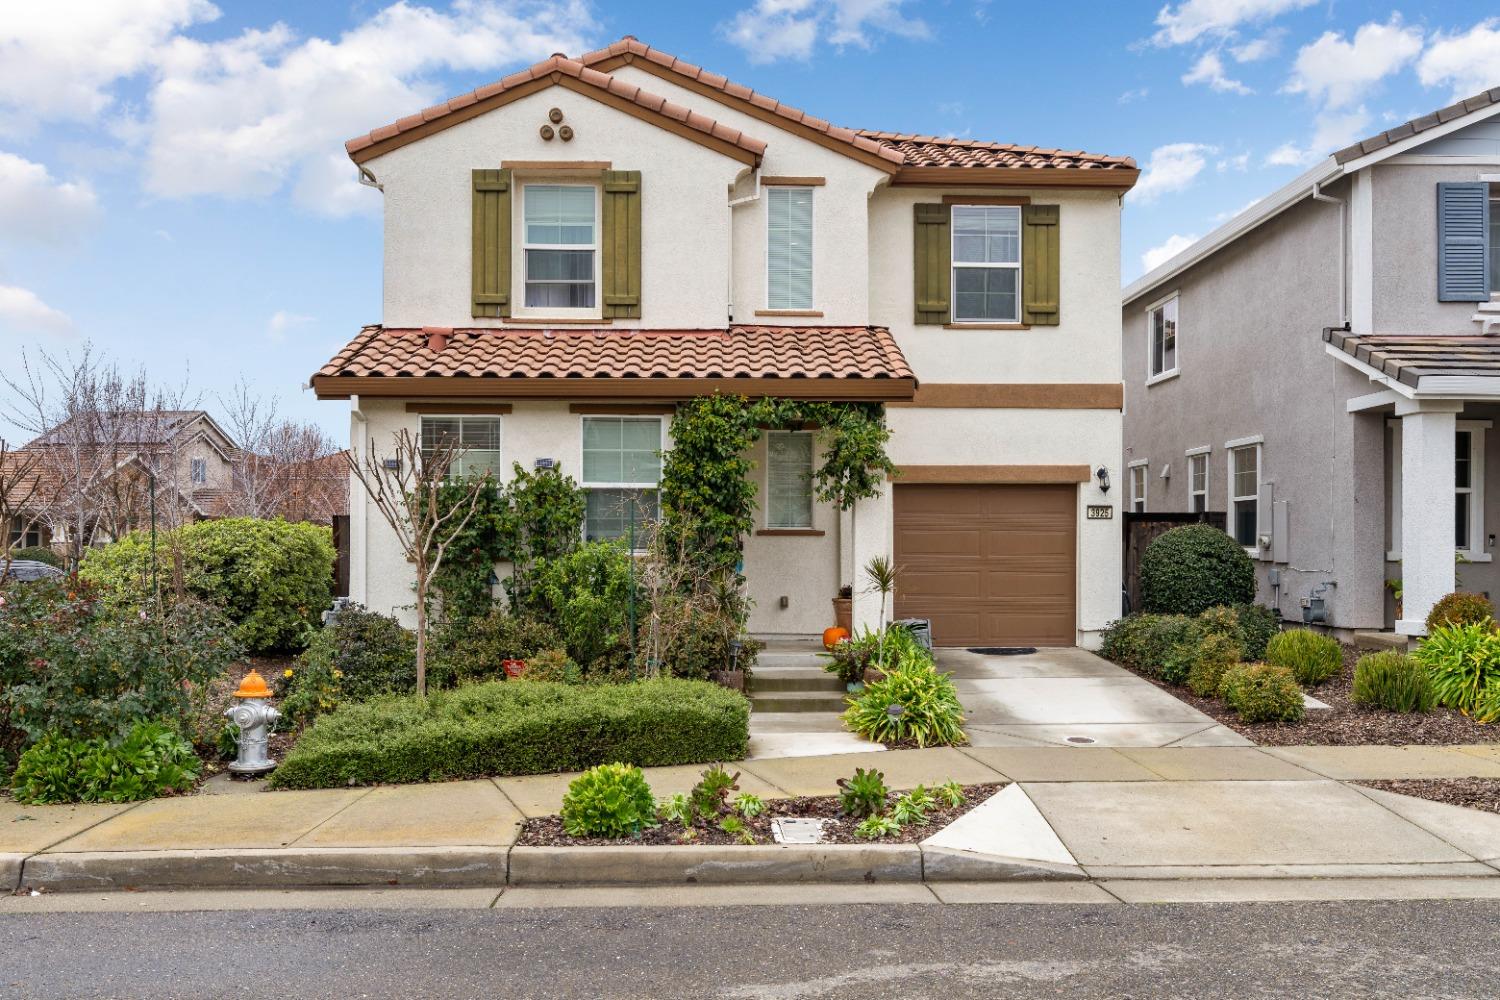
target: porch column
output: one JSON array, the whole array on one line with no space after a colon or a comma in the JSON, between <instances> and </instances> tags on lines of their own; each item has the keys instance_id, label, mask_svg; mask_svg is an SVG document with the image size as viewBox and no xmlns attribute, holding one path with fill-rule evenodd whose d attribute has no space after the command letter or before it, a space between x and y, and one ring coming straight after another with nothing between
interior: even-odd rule
<instances>
[{"instance_id":1,"label":"porch column","mask_svg":"<svg viewBox=\"0 0 1500 1000\"><path fill-rule=\"evenodd\" d=\"M1455 449L1456 415L1462 408L1462 401L1410 401L1399 402L1395 411L1402 421L1401 488L1401 576L1403 591L1403 619L1396 621L1396 631L1404 635L1426 635L1425 618L1439 599L1455 589Z\"/></svg>"},{"instance_id":2,"label":"porch column","mask_svg":"<svg viewBox=\"0 0 1500 1000\"><path fill-rule=\"evenodd\" d=\"M893 515L892 484L885 482L878 497L858 500L852 511L851 549L853 560L853 584L852 624L856 632L865 627L875 630L880 624L881 595L873 590L865 569L871 558L881 555L893 560ZM893 596L886 601L886 622L893 618Z\"/></svg>"}]
</instances>

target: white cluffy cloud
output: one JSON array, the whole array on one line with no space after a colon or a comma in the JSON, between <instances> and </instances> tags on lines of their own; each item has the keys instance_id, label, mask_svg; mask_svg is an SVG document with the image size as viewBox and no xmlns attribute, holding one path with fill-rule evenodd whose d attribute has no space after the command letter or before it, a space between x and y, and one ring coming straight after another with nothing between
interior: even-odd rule
<instances>
[{"instance_id":1,"label":"white cluffy cloud","mask_svg":"<svg viewBox=\"0 0 1500 1000\"><path fill-rule=\"evenodd\" d=\"M94 190L85 182L64 182L53 177L47 167L13 154L0 151L0 241L15 243L29 242L48 243L69 242L79 234L81 226L96 215L98 206Z\"/></svg>"},{"instance_id":2,"label":"white cluffy cloud","mask_svg":"<svg viewBox=\"0 0 1500 1000\"><path fill-rule=\"evenodd\" d=\"M764 64L784 59L808 60L821 40L838 48L852 45L864 49L871 49L880 36L887 35L909 38L928 38L931 30L921 18L907 17L902 10L908 0L755 0L754 5L738 12L719 29L727 40L743 50L752 63Z\"/></svg>"},{"instance_id":3,"label":"white cluffy cloud","mask_svg":"<svg viewBox=\"0 0 1500 1000\"><path fill-rule=\"evenodd\" d=\"M1189 85L1201 83L1208 85L1213 91L1245 95L1252 94L1253 90L1240 81L1227 77L1221 58L1217 52L1210 51L1203 54L1189 71L1181 77L1182 84Z\"/></svg>"},{"instance_id":4,"label":"white cluffy cloud","mask_svg":"<svg viewBox=\"0 0 1500 1000\"><path fill-rule=\"evenodd\" d=\"M1190 44L1203 38L1228 37L1245 25L1265 22L1285 13L1313 6L1320 0L1184 0L1174 6L1170 4L1162 7L1156 18L1158 29L1152 40L1160 46Z\"/></svg>"},{"instance_id":5,"label":"white cluffy cloud","mask_svg":"<svg viewBox=\"0 0 1500 1000\"><path fill-rule=\"evenodd\" d=\"M274 343L283 343L286 339L289 330L313 322L314 317L283 310L277 310L270 318L267 323L266 332L268 339Z\"/></svg>"},{"instance_id":6,"label":"white cluffy cloud","mask_svg":"<svg viewBox=\"0 0 1500 1000\"><path fill-rule=\"evenodd\" d=\"M1435 35L1416 66L1419 79L1426 86L1450 86L1452 99L1456 101L1500 84L1500 18L1490 18L1479 23L1465 33Z\"/></svg>"},{"instance_id":7,"label":"white cluffy cloud","mask_svg":"<svg viewBox=\"0 0 1500 1000\"><path fill-rule=\"evenodd\" d=\"M1199 143L1183 142L1160 146L1152 151L1138 183L1128 196L1137 203L1149 203L1164 194L1183 190L1191 184L1208 164L1208 157L1217 151L1215 147Z\"/></svg>"},{"instance_id":8,"label":"white cluffy cloud","mask_svg":"<svg viewBox=\"0 0 1500 1000\"><path fill-rule=\"evenodd\" d=\"M31 290L16 286L0 284L0 336L17 344L25 336L38 334L57 337L69 336L74 330L73 322L65 313L45 303Z\"/></svg>"},{"instance_id":9,"label":"white cluffy cloud","mask_svg":"<svg viewBox=\"0 0 1500 1000\"><path fill-rule=\"evenodd\" d=\"M1290 93L1305 93L1328 109L1344 108L1363 100L1376 83L1412 62L1422 50L1423 39L1421 29L1404 25L1397 14L1385 23L1367 23L1358 28L1350 41L1337 32L1325 32L1320 38L1299 50L1291 77L1284 90Z\"/></svg>"},{"instance_id":10,"label":"white cluffy cloud","mask_svg":"<svg viewBox=\"0 0 1500 1000\"><path fill-rule=\"evenodd\" d=\"M1143 252L1141 259L1144 271L1149 272L1167 261L1193 244L1199 238L1195 235L1174 234L1161 244L1150 248Z\"/></svg>"}]
</instances>

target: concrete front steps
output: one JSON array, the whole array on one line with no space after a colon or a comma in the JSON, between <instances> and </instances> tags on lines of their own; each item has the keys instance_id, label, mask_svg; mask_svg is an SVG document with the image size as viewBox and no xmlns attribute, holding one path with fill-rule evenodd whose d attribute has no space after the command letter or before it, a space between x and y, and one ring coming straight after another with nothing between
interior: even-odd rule
<instances>
[{"instance_id":1,"label":"concrete front steps","mask_svg":"<svg viewBox=\"0 0 1500 1000\"><path fill-rule=\"evenodd\" d=\"M825 660L811 648L794 650L769 649L759 655L752 682L751 702L755 713L839 713L845 709L845 688L837 677L821 668Z\"/></svg>"},{"instance_id":2,"label":"concrete front steps","mask_svg":"<svg viewBox=\"0 0 1500 1000\"><path fill-rule=\"evenodd\" d=\"M836 676L824 670L821 646L815 642L801 643L783 641L772 644L758 656L752 684L749 758L803 756L884 750L879 744L871 744L848 732L839 716L847 707L844 686Z\"/></svg>"}]
</instances>

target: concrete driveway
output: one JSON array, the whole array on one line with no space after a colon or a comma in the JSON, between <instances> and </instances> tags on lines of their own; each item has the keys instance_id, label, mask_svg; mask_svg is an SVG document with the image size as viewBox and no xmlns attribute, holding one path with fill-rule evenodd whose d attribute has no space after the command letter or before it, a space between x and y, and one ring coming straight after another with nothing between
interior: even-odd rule
<instances>
[{"instance_id":1,"label":"concrete driveway","mask_svg":"<svg viewBox=\"0 0 1500 1000\"><path fill-rule=\"evenodd\" d=\"M953 674L966 717L966 729L974 746L1075 746L1160 747L1248 746L1250 741L1140 677L1085 650L1074 648L1044 648L1030 654L999 656L972 653L962 649L939 649L936 657L940 669Z\"/></svg>"}]
</instances>

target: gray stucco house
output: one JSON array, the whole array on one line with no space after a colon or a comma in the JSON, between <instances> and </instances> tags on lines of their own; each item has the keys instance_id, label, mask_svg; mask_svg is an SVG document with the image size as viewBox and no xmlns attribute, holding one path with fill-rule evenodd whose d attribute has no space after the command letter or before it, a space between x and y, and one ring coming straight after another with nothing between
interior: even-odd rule
<instances>
[{"instance_id":1,"label":"gray stucco house","mask_svg":"<svg viewBox=\"0 0 1500 1000\"><path fill-rule=\"evenodd\" d=\"M1260 600L1299 620L1308 598L1323 597L1327 624L1337 630L1387 629L1418 636L1433 602L1454 588L1500 594L1500 568L1493 560L1500 523L1500 358L1500 93L1500 86L1339 151L1135 282L1123 292L1125 408L1124 505L1143 511L1225 511L1229 529L1257 562Z\"/></svg>"}]
</instances>

